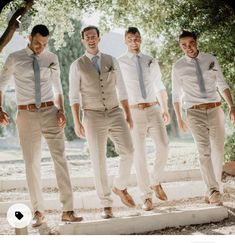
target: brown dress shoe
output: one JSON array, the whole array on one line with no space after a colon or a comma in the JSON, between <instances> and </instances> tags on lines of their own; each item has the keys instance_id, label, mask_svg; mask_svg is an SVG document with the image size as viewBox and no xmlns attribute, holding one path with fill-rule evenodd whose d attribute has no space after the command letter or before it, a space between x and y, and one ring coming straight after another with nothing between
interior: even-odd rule
<instances>
[{"instance_id":1,"label":"brown dress shoe","mask_svg":"<svg viewBox=\"0 0 235 243\"><path fill-rule=\"evenodd\" d=\"M120 190L115 187L113 187L112 190L116 195L118 195L123 203L124 204L129 207L132 208L136 206L134 201L133 199L127 191L127 190L128 189Z\"/></svg>"},{"instance_id":2,"label":"brown dress shoe","mask_svg":"<svg viewBox=\"0 0 235 243\"><path fill-rule=\"evenodd\" d=\"M37 227L41 225L45 222L45 218L43 214L44 213L42 213L38 211L37 210L34 214L34 216L32 220L32 227Z\"/></svg>"},{"instance_id":3,"label":"brown dress shoe","mask_svg":"<svg viewBox=\"0 0 235 243\"><path fill-rule=\"evenodd\" d=\"M214 205L219 206L223 205L220 192L216 190L214 190L209 197L209 203Z\"/></svg>"},{"instance_id":4,"label":"brown dress shoe","mask_svg":"<svg viewBox=\"0 0 235 243\"><path fill-rule=\"evenodd\" d=\"M153 205L152 200L151 198L146 198L148 199L145 199L143 206L142 204L142 209L146 211L149 211L153 209Z\"/></svg>"},{"instance_id":5,"label":"brown dress shoe","mask_svg":"<svg viewBox=\"0 0 235 243\"><path fill-rule=\"evenodd\" d=\"M83 220L83 217L78 217L74 215L74 211L64 211L62 214L62 218L61 220L65 222L79 222Z\"/></svg>"},{"instance_id":6,"label":"brown dress shoe","mask_svg":"<svg viewBox=\"0 0 235 243\"><path fill-rule=\"evenodd\" d=\"M166 201L167 199L168 201L167 196L162 187L161 184L157 184L159 185L150 186L151 189L155 192L155 196L161 200Z\"/></svg>"},{"instance_id":7,"label":"brown dress shoe","mask_svg":"<svg viewBox=\"0 0 235 243\"><path fill-rule=\"evenodd\" d=\"M102 218L105 219L113 218L112 207L104 207L103 211L101 215Z\"/></svg>"}]
</instances>

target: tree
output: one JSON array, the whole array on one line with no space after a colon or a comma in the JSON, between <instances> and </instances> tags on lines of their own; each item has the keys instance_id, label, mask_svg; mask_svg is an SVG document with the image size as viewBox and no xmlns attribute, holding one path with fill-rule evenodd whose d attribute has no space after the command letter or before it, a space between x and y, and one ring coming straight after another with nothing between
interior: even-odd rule
<instances>
[{"instance_id":1,"label":"tree","mask_svg":"<svg viewBox=\"0 0 235 243\"><path fill-rule=\"evenodd\" d=\"M61 78L64 96L65 107L66 117L67 121L65 129L65 134L67 139L70 140L74 139L76 136L74 132L73 118L69 102L69 96L68 98L69 88L69 80L68 82L69 74L69 69L72 62L74 61L83 54L84 50L83 46L81 43L80 38L81 40L80 32L81 28L81 24L79 21L73 20L72 21L72 22L74 26L74 30L75 30L72 36L69 36L68 33L65 33L65 46L57 51L54 45L55 41L53 39L49 44L50 50L58 55L61 71Z\"/></svg>"}]
</instances>

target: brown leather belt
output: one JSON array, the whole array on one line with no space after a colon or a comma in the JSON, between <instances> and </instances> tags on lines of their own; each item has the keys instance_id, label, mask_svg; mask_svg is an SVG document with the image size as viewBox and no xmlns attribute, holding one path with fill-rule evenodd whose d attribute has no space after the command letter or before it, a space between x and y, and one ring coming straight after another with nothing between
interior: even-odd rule
<instances>
[{"instance_id":1,"label":"brown leather belt","mask_svg":"<svg viewBox=\"0 0 235 243\"><path fill-rule=\"evenodd\" d=\"M196 105L193 106L189 109L194 109L205 110L217 107L221 105L221 102L216 102L212 103L208 103Z\"/></svg>"},{"instance_id":2,"label":"brown leather belt","mask_svg":"<svg viewBox=\"0 0 235 243\"><path fill-rule=\"evenodd\" d=\"M147 103L141 103L133 105L128 106L132 109L138 109L142 110L148 107L149 107L159 104L159 102L151 102Z\"/></svg>"},{"instance_id":3,"label":"brown leather belt","mask_svg":"<svg viewBox=\"0 0 235 243\"><path fill-rule=\"evenodd\" d=\"M18 109L21 110L26 110L33 111L38 110L38 109L35 104L30 104L28 105L18 105ZM53 106L54 104L54 102L53 101L49 101L47 102L42 102L40 107L39 109L41 108Z\"/></svg>"}]
</instances>

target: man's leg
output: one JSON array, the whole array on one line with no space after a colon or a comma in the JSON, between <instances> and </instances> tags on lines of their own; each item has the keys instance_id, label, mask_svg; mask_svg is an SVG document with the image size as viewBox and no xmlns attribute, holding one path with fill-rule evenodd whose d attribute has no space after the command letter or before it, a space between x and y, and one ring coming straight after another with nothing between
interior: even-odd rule
<instances>
[{"instance_id":1,"label":"man's leg","mask_svg":"<svg viewBox=\"0 0 235 243\"><path fill-rule=\"evenodd\" d=\"M207 110L200 110L188 109L187 112L187 117L189 121L189 125L196 143L199 156L200 166L202 177L206 185L208 195L209 195L215 190L219 191L219 186L217 181L216 180L211 157L211 148L209 131L208 124L208 117Z\"/></svg>"},{"instance_id":2,"label":"man's leg","mask_svg":"<svg viewBox=\"0 0 235 243\"><path fill-rule=\"evenodd\" d=\"M146 143L147 127L147 121L146 114L144 110L132 109L131 111L133 122L133 128L131 132L132 136L132 139L134 147L134 163L136 174L137 183L139 188L141 192L141 197L144 202L147 198L152 198L152 192L149 186L150 186L150 181L148 168L146 150L146 146L145 141Z\"/></svg>"},{"instance_id":3,"label":"man's leg","mask_svg":"<svg viewBox=\"0 0 235 243\"><path fill-rule=\"evenodd\" d=\"M220 189L221 194L223 191L221 180L222 178L222 167L224 160L224 137L225 133L224 124L224 114L223 110L219 107L213 109L210 109L208 116L209 116L209 125L210 129L209 132L210 136L211 148L212 161L216 180L218 182Z\"/></svg>"},{"instance_id":4,"label":"man's leg","mask_svg":"<svg viewBox=\"0 0 235 243\"><path fill-rule=\"evenodd\" d=\"M90 111L86 110L84 113L84 125L86 137L88 144L95 177L95 185L99 199L101 200L101 204L106 208L108 207L112 207L113 201L111 197L111 191L109 186L108 179L106 161L106 146L108 135L108 125L106 119L105 112L94 111Z\"/></svg>"},{"instance_id":5,"label":"man's leg","mask_svg":"<svg viewBox=\"0 0 235 243\"><path fill-rule=\"evenodd\" d=\"M63 206L62 207L63 211L73 211L73 195L71 183L66 159L65 158L64 130L58 126L58 122L56 116L58 109L54 106L40 109L42 128L42 133L45 138L49 148L54 164L55 172L57 180L58 187L60 192L60 200Z\"/></svg>"},{"instance_id":6,"label":"man's leg","mask_svg":"<svg viewBox=\"0 0 235 243\"><path fill-rule=\"evenodd\" d=\"M20 110L17 114L16 122L18 130L20 142L25 163L26 172L26 176L32 207L34 212L38 211L43 213L44 209L44 205L41 186L41 173L40 169L41 157L41 133L40 118L38 112L32 112L24 110Z\"/></svg>"},{"instance_id":7,"label":"man's leg","mask_svg":"<svg viewBox=\"0 0 235 243\"><path fill-rule=\"evenodd\" d=\"M118 189L122 190L126 188L127 188L128 184L130 181L131 170L133 159L133 153L134 151L131 137L129 129L122 110L121 108L118 108L110 112L106 115L108 115L109 127L110 127L109 131L110 137L114 143L115 144L115 148L120 157L119 170L118 177L115 179L114 184Z\"/></svg>"},{"instance_id":8,"label":"man's leg","mask_svg":"<svg viewBox=\"0 0 235 243\"><path fill-rule=\"evenodd\" d=\"M166 127L162 118L162 116L161 111L159 106L155 106L146 110L147 114L148 126L148 132L150 136L153 140L155 145L156 153L156 157L152 173L152 184L155 185L160 184L163 178L164 168L167 162L169 149L169 141L166 129Z\"/></svg>"}]
</instances>

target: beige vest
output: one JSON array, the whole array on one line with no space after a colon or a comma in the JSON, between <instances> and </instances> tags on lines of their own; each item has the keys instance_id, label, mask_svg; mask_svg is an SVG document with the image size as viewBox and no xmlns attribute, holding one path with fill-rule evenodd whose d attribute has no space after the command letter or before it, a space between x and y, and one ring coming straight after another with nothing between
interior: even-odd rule
<instances>
[{"instance_id":1,"label":"beige vest","mask_svg":"<svg viewBox=\"0 0 235 243\"><path fill-rule=\"evenodd\" d=\"M78 63L81 76L80 83L80 90L82 98L82 109L99 110L109 110L119 105L119 103L116 91L116 74L114 69L112 57L109 55L101 54L101 74L99 74L88 57L84 55L78 59Z\"/></svg>"}]
</instances>

